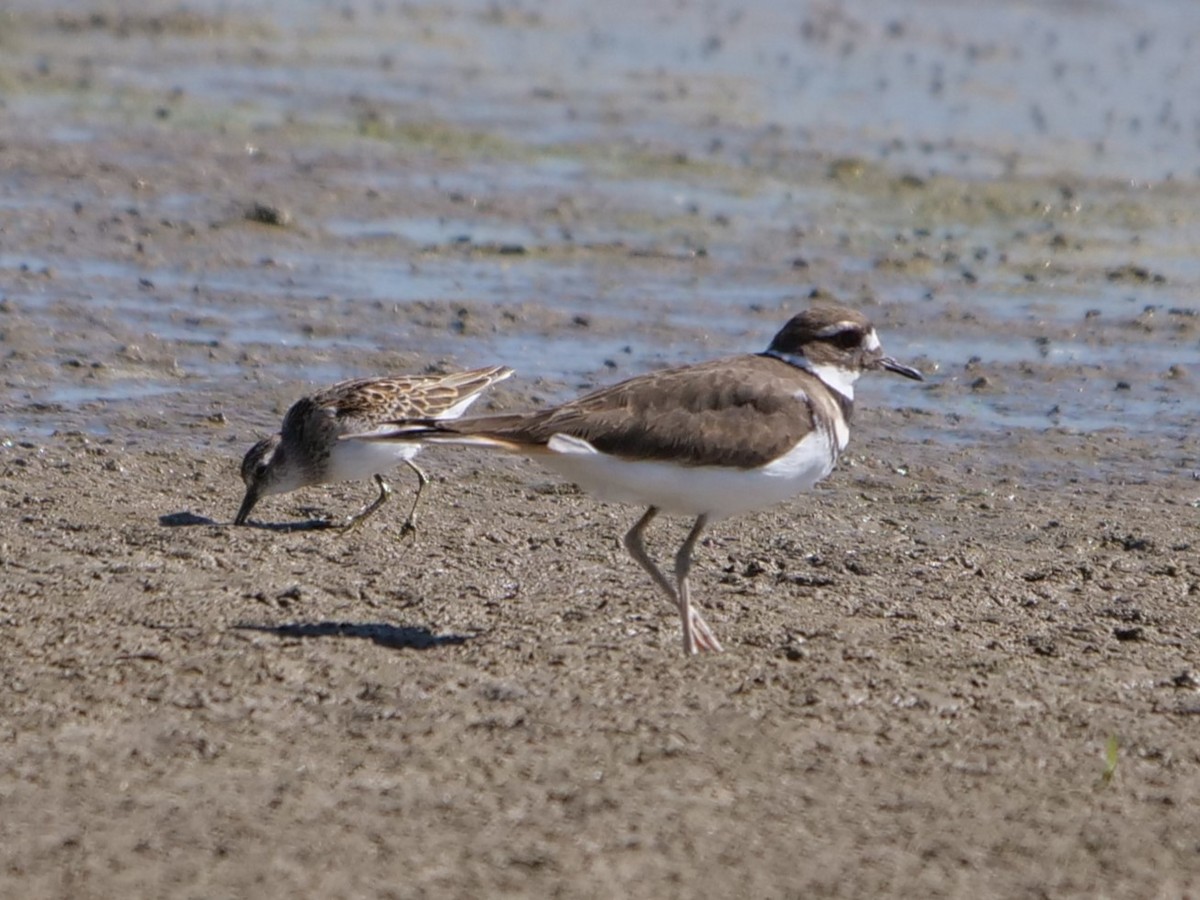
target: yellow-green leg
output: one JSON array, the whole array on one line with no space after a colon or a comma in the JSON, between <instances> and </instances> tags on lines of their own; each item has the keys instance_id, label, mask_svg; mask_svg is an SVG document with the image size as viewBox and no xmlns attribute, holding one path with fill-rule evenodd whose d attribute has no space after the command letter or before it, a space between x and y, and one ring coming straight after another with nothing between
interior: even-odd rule
<instances>
[{"instance_id":1,"label":"yellow-green leg","mask_svg":"<svg viewBox=\"0 0 1200 900\"><path fill-rule=\"evenodd\" d=\"M406 464L414 471L418 478L418 487L409 513L401 529L401 537L405 537L411 534L416 535L416 516L423 489L430 482L427 476L412 460L405 460Z\"/></svg>"},{"instance_id":2,"label":"yellow-green leg","mask_svg":"<svg viewBox=\"0 0 1200 900\"><path fill-rule=\"evenodd\" d=\"M381 490L379 496L356 515L350 517L342 526L342 530L348 532L354 529L386 503L393 491L390 486L381 475L377 474L373 477Z\"/></svg>"}]
</instances>

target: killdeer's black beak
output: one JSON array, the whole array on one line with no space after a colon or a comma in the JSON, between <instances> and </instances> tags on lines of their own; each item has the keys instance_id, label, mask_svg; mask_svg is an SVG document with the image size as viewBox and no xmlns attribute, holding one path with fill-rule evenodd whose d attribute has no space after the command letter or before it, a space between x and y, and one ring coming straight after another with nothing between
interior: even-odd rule
<instances>
[{"instance_id":1,"label":"killdeer's black beak","mask_svg":"<svg viewBox=\"0 0 1200 900\"><path fill-rule=\"evenodd\" d=\"M252 488L248 488L238 512L233 523L238 526L245 525L249 515L259 499L259 492Z\"/></svg>"},{"instance_id":2,"label":"killdeer's black beak","mask_svg":"<svg viewBox=\"0 0 1200 900\"><path fill-rule=\"evenodd\" d=\"M918 370L914 368L900 364L895 360L889 357L884 357L879 360L878 366L884 369L914 380L920 381L924 380L922 373Z\"/></svg>"}]
</instances>

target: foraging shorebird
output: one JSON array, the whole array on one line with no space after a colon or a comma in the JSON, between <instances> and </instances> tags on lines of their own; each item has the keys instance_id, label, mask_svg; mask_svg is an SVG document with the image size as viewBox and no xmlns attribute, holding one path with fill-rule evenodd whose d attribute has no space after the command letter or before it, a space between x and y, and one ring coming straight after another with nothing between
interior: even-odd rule
<instances>
[{"instance_id":1,"label":"foraging shorebird","mask_svg":"<svg viewBox=\"0 0 1200 900\"><path fill-rule=\"evenodd\" d=\"M412 461L421 449L416 441L392 444L358 440L339 440L344 436L370 430L398 417L418 417L432 422L460 417L486 388L513 375L513 370L502 365L474 370L440 375L405 375L347 380L296 401L285 415L280 431L258 442L245 454L240 472L247 489L234 523L243 526L261 497L293 491L300 487L373 477L380 490L378 498L341 524L344 529L357 526L386 502L393 491L383 476L400 462L406 464L418 477L417 491L402 533L414 532L417 507L428 476Z\"/></svg>"}]
</instances>

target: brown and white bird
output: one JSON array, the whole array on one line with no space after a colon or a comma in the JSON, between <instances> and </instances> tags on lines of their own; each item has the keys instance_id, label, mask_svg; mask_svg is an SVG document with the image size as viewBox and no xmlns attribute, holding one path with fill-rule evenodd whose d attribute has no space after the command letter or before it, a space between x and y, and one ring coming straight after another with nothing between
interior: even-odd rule
<instances>
[{"instance_id":1,"label":"brown and white bird","mask_svg":"<svg viewBox=\"0 0 1200 900\"><path fill-rule=\"evenodd\" d=\"M848 441L855 382L865 371L886 370L920 381L921 373L885 355L872 324L859 312L839 307L816 307L795 315L776 335L766 351L647 373L555 407L528 413L465 418L454 421L401 421L349 439L376 442L454 443L498 448L530 456L601 499L638 504L648 508L624 537L625 548L680 611L685 652L720 651L722 647L689 598L688 577L694 547L706 525L723 518L773 505L808 489L829 474ZM642 532L660 511L695 516L693 527L675 556L673 584L647 556Z\"/></svg>"},{"instance_id":2,"label":"brown and white bird","mask_svg":"<svg viewBox=\"0 0 1200 900\"><path fill-rule=\"evenodd\" d=\"M403 462L419 476L416 495L404 526L404 533L414 532L417 506L428 476L412 461L421 448L417 441L393 444L359 440L340 440L343 436L365 432L396 419L417 417L432 422L459 417L490 386L511 376L514 370L503 365L441 375L404 375L346 380L297 401L284 416L281 431L256 443L245 455L240 472L247 489L234 523L242 526L261 497L295 490L301 487L374 477L380 491L378 498L343 523L342 528L354 528L385 503L392 489L382 475Z\"/></svg>"}]
</instances>

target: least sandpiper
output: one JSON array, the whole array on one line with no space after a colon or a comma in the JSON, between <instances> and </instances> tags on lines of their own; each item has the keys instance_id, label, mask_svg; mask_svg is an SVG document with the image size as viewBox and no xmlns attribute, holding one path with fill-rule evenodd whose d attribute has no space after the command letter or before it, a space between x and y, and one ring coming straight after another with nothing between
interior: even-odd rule
<instances>
[{"instance_id":1,"label":"least sandpiper","mask_svg":"<svg viewBox=\"0 0 1200 900\"><path fill-rule=\"evenodd\" d=\"M533 457L600 498L647 506L646 511L624 537L625 548L680 611L685 653L722 650L721 645L689 598L688 577L693 549L707 523L769 506L809 489L830 473L848 441L855 382L865 371L886 370L920 381L921 373L884 355L873 325L861 313L845 308L817 307L797 314L779 331L765 352L647 373L559 406L529 413L473 417L450 422L402 420L357 437L372 442L456 443L500 448ZM694 524L674 558L674 585L650 559L643 544L643 531L660 511L693 516Z\"/></svg>"},{"instance_id":2,"label":"least sandpiper","mask_svg":"<svg viewBox=\"0 0 1200 900\"><path fill-rule=\"evenodd\" d=\"M487 368L441 375L405 375L347 380L296 401L284 416L281 431L256 443L245 455L240 471L247 489L234 523L242 526L259 500L267 495L290 492L300 487L373 477L380 490L378 498L341 524L347 529L358 525L387 501L392 491L383 475L402 461L418 475L417 491L402 533L414 532L417 507L428 476L412 461L421 448L418 442L384 443L360 440L338 440L344 436L368 431L397 418L419 418L435 422L461 416L486 388L513 375L513 370L500 365Z\"/></svg>"}]
</instances>

